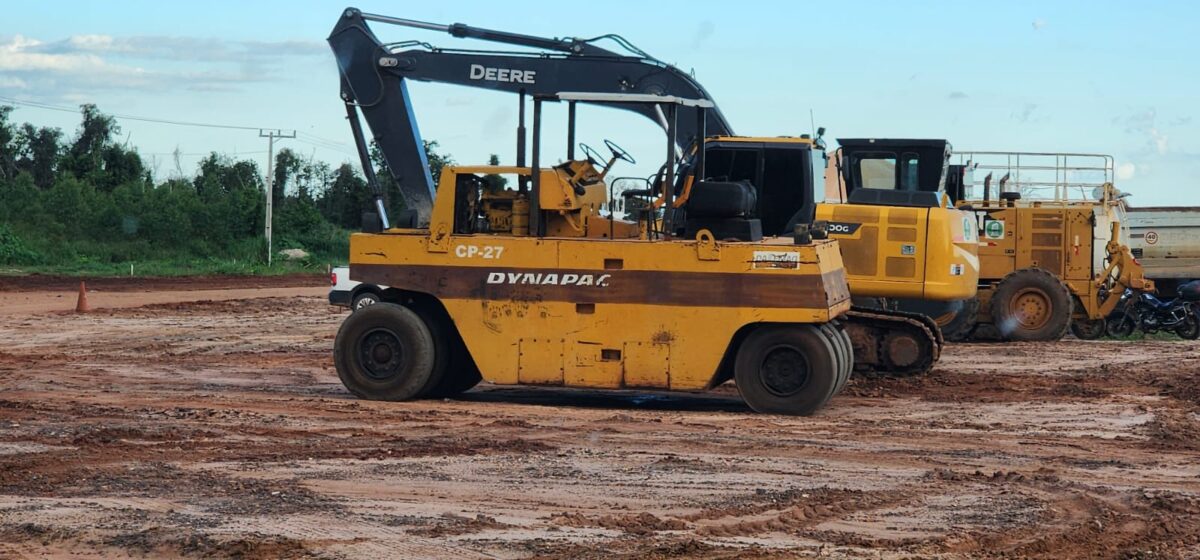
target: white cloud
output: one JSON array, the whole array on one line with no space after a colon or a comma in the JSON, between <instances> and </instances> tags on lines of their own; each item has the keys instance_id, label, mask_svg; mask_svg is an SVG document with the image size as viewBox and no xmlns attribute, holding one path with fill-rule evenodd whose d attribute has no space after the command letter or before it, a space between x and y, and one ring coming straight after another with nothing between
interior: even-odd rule
<instances>
[{"instance_id":1,"label":"white cloud","mask_svg":"<svg viewBox=\"0 0 1200 560\"><path fill-rule=\"evenodd\" d=\"M1168 150L1168 137L1157 129L1152 127L1149 131L1151 142L1155 150L1160 154L1165 154Z\"/></svg>"},{"instance_id":2,"label":"white cloud","mask_svg":"<svg viewBox=\"0 0 1200 560\"><path fill-rule=\"evenodd\" d=\"M49 70L60 71L85 71L92 67L105 64L102 60L94 55L78 54L63 55L42 53L36 50L44 43L18 35L6 43L0 44L0 70L7 71Z\"/></svg>"},{"instance_id":3,"label":"white cloud","mask_svg":"<svg viewBox=\"0 0 1200 560\"><path fill-rule=\"evenodd\" d=\"M247 59L265 59L295 56L310 56L327 54L327 47L319 41L228 41L212 38L177 36L138 36L118 37L97 34L93 35L75 35L62 40L31 45L26 48L33 52L52 54L92 54L131 58L185 61L243 61Z\"/></svg>"},{"instance_id":4,"label":"white cloud","mask_svg":"<svg viewBox=\"0 0 1200 560\"><path fill-rule=\"evenodd\" d=\"M1117 117L1112 120L1114 125L1124 126L1125 132L1132 135L1143 136L1145 140L1146 152L1161 154L1169 153L1170 148L1168 135L1159 128L1156 109L1152 107L1121 117Z\"/></svg>"},{"instance_id":5,"label":"white cloud","mask_svg":"<svg viewBox=\"0 0 1200 560\"><path fill-rule=\"evenodd\" d=\"M1112 120L1114 124L1123 124L1127 133L1144 133L1155 127L1155 123L1157 116L1156 109L1152 107L1147 109L1130 114L1123 117L1117 117Z\"/></svg>"},{"instance_id":6,"label":"white cloud","mask_svg":"<svg viewBox=\"0 0 1200 560\"><path fill-rule=\"evenodd\" d=\"M23 80L19 78L10 76L0 76L0 89L24 89L28 88L28 84Z\"/></svg>"},{"instance_id":7,"label":"white cloud","mask_svg":"<svg viewBox=\"0 0 1200 560\"><path fill-rule=\"evenodd\" d=\"M0 90L20 90L28 94L64 99L69 95L105 89L164 91L169 90L225 91L236 90L241 85L278 79L288 57L307 57L327 52L320 43L303 41L264 42L258 41L224 41L208 38L155 36L116 37L96 34L72 36L61 40L47 42L19 35L0 41Z\"/></svg>"},{"instance_id":8,"label":"white cloud","mask_svg":"<svg viewBox=\"0 0 1200 560\"><path fill-rule=\"evenodd\" d=\"M69 102L74 105L80 105L93 102L87 94L77 93L69 93L62 96L64 101Z\"/></svg>"},{"instance_id":9,"label":"white cloud","mask_svg":"<svg viewBox=\"0 0 1200 560\"><path fill-rule=\"evenodd\" d=\"M1116 179L1121 180L1127 180L1131 179L1135 176L1136 168L1135 164L1130 162L1126 162L1119 165L1116 170Z\"/></svg>"},{"instance_id":10,"label":"white cloud","mask_svg":"<svg viewBox=\"0 0 1200 560\"><path fill-rule=\"evenodd\" d=\"M1032 23L1032 27L1034 31L1037 31L1045 27L1046 27L1047 23L1044 19L1040 18L1036 18Z\"/></svg>"}]
</instances>

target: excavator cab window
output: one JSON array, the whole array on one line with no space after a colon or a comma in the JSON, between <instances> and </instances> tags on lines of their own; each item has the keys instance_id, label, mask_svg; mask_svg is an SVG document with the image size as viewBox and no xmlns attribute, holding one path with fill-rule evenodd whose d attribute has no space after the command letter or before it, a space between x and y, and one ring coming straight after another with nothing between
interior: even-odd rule
<instances>
[{"instance_id":1,"label":"excavator cab window","mask_svg":"<svg viewBox=\"0 0 1200 560\"><path fill-rule=\"evenodd\" d=\"M945 191L950 149L949 143L944 140L900 139L839 139L841 156L839 165L840 177L846 190L848 202L858 204L927 207L941 206L941 193Z\"/></svg>"},{"instance_id":2,"label":"excavator cab window","mask_svg":"<svg viewBox=\"0 0 1200 560\"><path fill-rule=\"evenodd\" d=\"M866 152L852 155L850 161L851 173L856 175L857 182L864 188L907 191L920 191L920 155L912 152L897 153L893 152Z\"/></svg>"}]
</instances>

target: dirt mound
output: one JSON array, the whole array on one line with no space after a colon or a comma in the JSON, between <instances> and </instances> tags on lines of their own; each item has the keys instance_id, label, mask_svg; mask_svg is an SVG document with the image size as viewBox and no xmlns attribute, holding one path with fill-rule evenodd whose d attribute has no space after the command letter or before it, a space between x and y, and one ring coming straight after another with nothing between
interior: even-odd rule
<instances>
[{"instance_id":1,"label":"dirt mound","mask_svg":"<svg viewBox=\"0 0 1200 560\"><path fill-rule=\"evenodd\" d=\"M222 540L202 533L187 533L181 534L177 531L160 528L151 528L140 531L120 534L104 540L103 545L142 555L164 556L179 556L205 558L270 559L311 558L313 553L300 542L282 537L261 535L251 539L241 538Z\"/></svg>"},{"instance_id":2,"label":"dirt mound","mask_svg":"<svg viewBox=\"0 0 1200 560\"><path fill-rule=\"evenodd\" d=\"M647 512L620 515L588 516L577 513L562 513L551 518L551 522L560 526L577 527L596 527L623 531L630 534L639 535L646 535L662 531L678 531L686 528L688 524L678 519L663 519Z\"/></svg>"},{"instance_id":3,"label":"dirt mound","mask_svg":"<svg viewBox=\"0 0 1200 560\"><path fill-rule=\"evenodd\" d=\"M443 514L433 525L412 530L411 534L436 538L474 533L489 529L502 529L512 527L508 524L499 522L493 517L478 513L474 518L461 516L450 513Z\"/></svg>"}]
</instances>

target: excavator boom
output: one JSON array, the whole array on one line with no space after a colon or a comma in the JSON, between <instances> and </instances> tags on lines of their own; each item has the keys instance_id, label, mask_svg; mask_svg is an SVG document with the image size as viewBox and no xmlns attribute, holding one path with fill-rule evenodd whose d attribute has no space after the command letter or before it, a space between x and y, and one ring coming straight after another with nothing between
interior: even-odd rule
<instances>
[{"instance_id":1,"label":"excavator boom","mask_svg":"<svg viewBox=\"0 0 1200 560\"><path fill-rule=\"evenodd\" d=\"M409 80L460 85L546 98L565 92L648 94L712 100L707 91L689 75L642 52L618 36L608 35L591 39L563 39L538 37L457 24L445 25L364 13L353 8L346 9L328 38L341 74L341 93L352 121L360 110L375 139L388 138L378 145L410 208L416 210L418 226L428 223L434 188L405 82ZM524 52L440 49L421 42L383 43L372 32L367 21L444 32L454 36L542 50L538 52ZM715 106L709 108L679 107L675 143L686 147L697 136L695 111L706 111L708 134L732 135L732 128ZM581 103L607 106L636 112L667 129L664 110L656 105L590 101ZM364 170L371 166L361 129L354 129ZM601 39L613 40L631 53L621 54L592 44ZM518 133L518 165L524 165L524 122ZM371 188L381 197L376 183Z\"/></svg>"}]
</instances>

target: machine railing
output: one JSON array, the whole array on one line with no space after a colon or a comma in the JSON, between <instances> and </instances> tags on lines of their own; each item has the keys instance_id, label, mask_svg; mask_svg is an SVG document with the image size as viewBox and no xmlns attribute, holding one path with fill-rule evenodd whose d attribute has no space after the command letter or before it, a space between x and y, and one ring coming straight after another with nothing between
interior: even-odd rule
<instances>
[{"instance_id":1,"label":"machine railing","mask_svg":"<svg viewBox=\"0 0 1200 560\"><path fill-rule=\"evenodd\" d=\"M1062 202L1103 200L1105 196L1104 185L1113 183L1115 176L1114 158L1108 154L983 151L956 151L957 164L967 166L968 171L964 186L967 199L982 199L985 178L991 174L992 199L996 199L1000 191L1021 193L1021 199Z\"/></svg>"}]
</instances>

